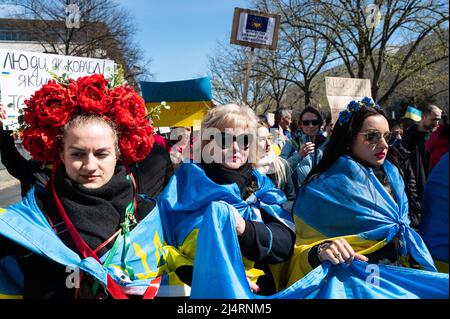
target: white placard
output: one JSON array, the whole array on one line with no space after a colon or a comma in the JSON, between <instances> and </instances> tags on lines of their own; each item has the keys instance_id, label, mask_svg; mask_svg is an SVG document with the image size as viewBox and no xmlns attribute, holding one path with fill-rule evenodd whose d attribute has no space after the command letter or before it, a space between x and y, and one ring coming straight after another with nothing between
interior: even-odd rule
<instances>
[{"instance_id":1,"label":"white placard","mask_svg":"<svg viewBox=\"0 0 450 319\"><path fill-rule=\"evenodd\" d=\"M344 78L336 77L325 77L326 87L326 92L327 98L330 108L333 124L338 118L339 112L345 109L350 101L355 100L360 100L365 97L371 97L371 85L369 79Z\"/></svg>"},{"instance_id":2,"label":"white placard","mask_svg":"<svg viewBox=\"0 0 450 319\"><path fill-rule=\"evenodd\" d=\"M260 16L243 12L240 12L239 23L237 34L237 40L270 46L272 46L272 44L276 22L275 18Z\"/></svg>"},{"instance_id":3,"label":"white placard","mask_svg":"<svg viewBox=\"0 0 450 319\"><path fill-rule=\"evenodd\" d=\"M58 75L65 73L71 78L76 79L80 77L97 73L105 74L105 78L109 78L114 72L114 61L108 60L69 56L14 50L0 49L0 82L1 100L6 110L7 119L3 121L5 129L17 129L19 110L25 107L24 100L28 98L43 85L47 83L52 77L48 71L54 72Z\"/></svg>"},{"instance_id":4,"label":"white placard","mask_svg":"<svg viewBox=\"0 0 450 319\"><path fill-rule=\"evenodd\" d=\"M259 48L275 50L277 46L280 23L281 18L280 15L246 9L235 8L233 19L233 22L230 43L238 45L247 46L255 48Z\"/></svg>"}]
</instances>

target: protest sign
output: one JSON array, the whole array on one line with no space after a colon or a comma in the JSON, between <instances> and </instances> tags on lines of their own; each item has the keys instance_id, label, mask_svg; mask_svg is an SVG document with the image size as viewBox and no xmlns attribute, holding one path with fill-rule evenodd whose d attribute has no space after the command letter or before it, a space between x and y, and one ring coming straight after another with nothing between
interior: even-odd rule
<instances>
[{"instance_id":1,"label":"protest sign","mask_svg":"<svg viewBox=\"0 0 450 319\"><path fill-rule=\"evenodd\" d=\"M256 48L265 48L273 50L277 47L278 36L280 24L280 16L275 14L271 14L247 9L235 8L231 38L231 43L234 44Z\"/></svg>"},{"instance_id":2,"label":"protest sign","mask_svg":"<svg viewBox=\"0 0 450 319\"><path fill-rule=\"evenodd\" d=\"M350 101L355 100L360 100L364 97L371 97L371 87L369 79L344 78L336 77L325 77L326 91L327 98L329 105L331 113L333 124L338 118L339 112L345 109Z\"/></svg>"},{"instance_id":3,"label":"protest sign","mask_svg":"<svg viewBox=\"0 0 450 319\"><path fill-rule=\"evenodd\" d=\"M4 122L5 129L13 129L17 128L19 112L24 106L24 100L28 98L43 85L53 78L49 71L59 75L66 74L71 78L76 79L80 77L97 73L104 74L107 79L114 73L114 61L98 59L32 52L4 49L0 49L0 80L1 100L6 110L7 118Z\"/></svg>"}]
</instances>

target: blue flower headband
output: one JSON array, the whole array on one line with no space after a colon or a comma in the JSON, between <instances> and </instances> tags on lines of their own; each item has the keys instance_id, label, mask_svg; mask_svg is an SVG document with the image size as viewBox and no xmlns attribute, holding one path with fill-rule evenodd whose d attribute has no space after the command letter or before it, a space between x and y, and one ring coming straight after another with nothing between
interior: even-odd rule
<instances>
[{"instance_id":1,"label":"blue flower headband","mask_svg":"<svg viewBox=\"0 0 450 319\"><path fill-rule=\"evenodd\" d=\"M347 109L344 110L339 113L339 122L342 126L345 123L349 122L353 114L357 112L366 107L372 107L377 109L381 109L380 105L379 104L374 102L371 98L367 97L365 97L360 101L352 101L347 105Z\"/></svg>"}]
</instances>

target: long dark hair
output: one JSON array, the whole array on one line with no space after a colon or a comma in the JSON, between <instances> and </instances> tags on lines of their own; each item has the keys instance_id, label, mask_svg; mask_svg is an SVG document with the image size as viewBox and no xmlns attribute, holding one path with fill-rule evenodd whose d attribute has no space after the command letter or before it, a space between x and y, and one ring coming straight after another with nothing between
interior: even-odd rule
<instances>
[{"instance_id":1,"label":"long dark hair","mask_svg":"<svg viewBox=\"0 0 450 319\"><path fill-rule=\"evenodd\" d=\"M334 129L329 141L326 146L322 157L318 165L313 168L307 176L305 184L312 180L314 177L319 175L326 171L343 155L350 155L351 147L355 141L357 136L361 129L365 119L371 116L382 115L388 120L383 110L369 106L364 106L360 111L353 113L349 121L345 123L339 123L339 119L335 124ZM398 152L392 151L390 147L386 157L398 167L399 160L398 156Z\"/></svg>"},{"instance_id":2,"label":"long dark hair","mask_svg":"<svg viewBox=\"0 0 450 319\"><path fill-rule=\"evenodd\" d=\"M303 115L306 113L311 113L317 116L319 123L319 128L322 126L323 122L323 118L320 112L315 108L311 106L307 106L300 114L298 118L298 126L301 127L302 127L302 123L301 123Z\"/></svg>"}]
</instances>

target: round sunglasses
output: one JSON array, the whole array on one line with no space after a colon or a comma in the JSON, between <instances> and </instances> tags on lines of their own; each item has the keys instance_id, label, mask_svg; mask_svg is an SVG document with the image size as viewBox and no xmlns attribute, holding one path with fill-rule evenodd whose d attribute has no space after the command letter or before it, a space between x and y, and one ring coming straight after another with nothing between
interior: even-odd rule
<instances>
[{"instance_id":1,"label":"round sunglasses","mask_svg":"<svg viewBox=\"0 0 450 319\"><path fill-rule=\"evenodd\" d=\"M359 133L357 134L365 135L366 139L366 140L369 144L374 145L378 144L382 137L388 145L391 146L394 142L392 138L393 135L392 132L387 132L383 134L381 134L381 132L374 130L375 131L370 131L363 133Z\"/></svg>"}]
</instances>

